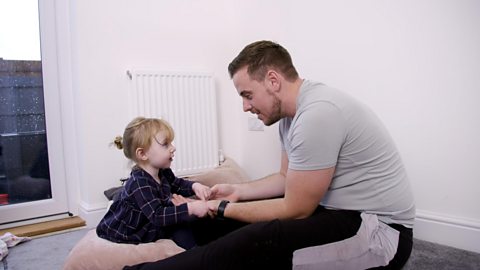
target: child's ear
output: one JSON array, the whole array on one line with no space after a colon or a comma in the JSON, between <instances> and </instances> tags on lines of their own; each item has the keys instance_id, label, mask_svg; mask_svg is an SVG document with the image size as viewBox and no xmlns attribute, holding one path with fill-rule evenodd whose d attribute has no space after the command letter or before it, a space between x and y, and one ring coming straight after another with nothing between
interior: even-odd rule
<instances>
[{"instance_id":1,"label":"child's ear","mask_svg":"<svg viewBox=\"0 0 480 270\"><path fill-rule=\"evenodd\" d=\"M146 151L142 148L137 148L135 152L136 158L139 160L146 161L148 158L146 154Z\"/></svg>"}]
</instances>

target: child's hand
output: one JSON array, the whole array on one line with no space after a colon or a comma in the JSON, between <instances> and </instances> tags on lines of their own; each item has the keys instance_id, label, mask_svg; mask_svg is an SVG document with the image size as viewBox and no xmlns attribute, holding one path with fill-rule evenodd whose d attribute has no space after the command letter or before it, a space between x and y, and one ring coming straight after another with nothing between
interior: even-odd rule
<instances>
[{"instance_id":1,"label":"child's hand","mask_svg":"<svg viewBox=\"0 0 480 270\"><path fill-rule=\"evenodd\" d=\"M211 194L211 189L208 187L199 183L194 183L192 186L193 191L194 191L196 196L200 199L204 201L208 200L210 198Z\"/></svg>"},{"instance_id":2,"label":"child's hand","mask_svg":"<svg viewBox=\"0 0 480 270\"><path fill-rule=\"evenodd\" d=\"M186 203L194 201L194 200L190 198L186 198L181 195L177 194L172 194L172 200L171 198L172 203L176 206Z\"/></svg>"},{"instance_id":3,"label":"child's hand","mask_svg":"<svg viewBox=\"0 0 480 270\"><path fill-rule=\"evenodd\" d=\"M196 201L188 202L188 209L189 215L193 215L197 217L202 218L207 216L209 211L209 208L207 204L207 201L195 200Z\"/></svg>"}]
</instances>

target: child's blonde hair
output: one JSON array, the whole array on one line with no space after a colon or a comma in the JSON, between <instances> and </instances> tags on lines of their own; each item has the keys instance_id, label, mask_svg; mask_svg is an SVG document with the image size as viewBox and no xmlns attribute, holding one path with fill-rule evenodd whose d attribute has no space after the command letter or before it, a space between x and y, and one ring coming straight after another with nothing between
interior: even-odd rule
<instances>
[{"instance_id":1,"label":"child's blonde hair","mask_svg":"<svg viewBox=\"0 0 480 270\"><path fill-rule=\"evenodd\" d=\"M117 136L114 141L114 145L119 149L123 149L124 155L129 159L137 163L136 150L140 148L148 149L151 145L153 137L157 135L159 132L163 132L166 139L165 143L170 144L174 138L174 131L168 122L164 120L155 118L136 117L126 126L123 136Z\"/></svg>"}]
</instances>

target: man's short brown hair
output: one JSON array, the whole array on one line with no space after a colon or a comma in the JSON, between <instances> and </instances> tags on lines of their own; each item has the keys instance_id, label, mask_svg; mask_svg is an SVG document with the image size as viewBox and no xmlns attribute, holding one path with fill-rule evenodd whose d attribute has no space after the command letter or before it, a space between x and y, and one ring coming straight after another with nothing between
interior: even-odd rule
<instances>
[{"instance_id":1,"label":"man's short brown hair","mask_svg":"<svg viewBox=\"0 0 480 270\"><path fill-rule=\"evenodd\" d=\"M229 64L228 69L230 77L233 78L234 74L247 65L247 72L252 79L259 81L264 79L268 69L273 69L282 74L287 80L292 81L296 80L298 77L298 73L293 65L291 57L287 50L277 43L270 41L257 41L246 46L233 61Z\"/></svg>"}]
</instances>

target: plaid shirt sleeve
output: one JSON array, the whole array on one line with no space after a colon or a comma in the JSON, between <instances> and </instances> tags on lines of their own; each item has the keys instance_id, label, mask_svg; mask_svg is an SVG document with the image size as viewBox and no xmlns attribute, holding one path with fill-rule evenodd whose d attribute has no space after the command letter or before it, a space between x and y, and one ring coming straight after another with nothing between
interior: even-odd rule
<instances>
[{"instance_id":1,"label":"plaid shirt sleeve","mask_svg":"<svg viewBox=\"0 0 480 270\"><path fill-rule=\"evenodd\" d=\"M176 177L172 171L171 169L163 169L161 173L164 178L168 181L171 187L172 191L172 193L175 193L181 195L185 197L189 197L195 195L194 191L193 191L192 187L195 182L191 181L181 178Z\"/></svg>"},{"instance_id":2,"label":"plaid shirt sleeve","mask_svg":"<svg viewBox=\"0 0 480 270\"><path fill-rule=\"evenodd\" d=\"M188 207L186 203L175 207L170 201L171 193L168 187L168 183L159 184L149 175L145 172L142 176L136 175L136 181L132 182L132 196L142 212L152 224L158 227L163 227L189 221L193 218L188 215ZM160 186L158 187L151 184L157 184Z\"/></svg>"}]
</instances>

